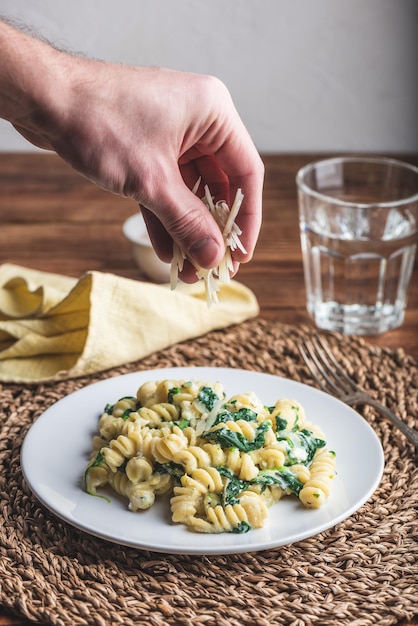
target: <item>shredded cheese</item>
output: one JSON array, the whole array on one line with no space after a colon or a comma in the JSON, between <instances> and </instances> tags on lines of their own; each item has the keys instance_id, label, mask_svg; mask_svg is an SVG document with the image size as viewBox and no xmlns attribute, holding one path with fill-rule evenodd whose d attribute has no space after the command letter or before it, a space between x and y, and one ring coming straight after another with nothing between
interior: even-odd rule
<instances>
[{"instance_id":1,"label":"shredded cheese","mask_svg":"<svg viewBox=\"0 0 418 626\"><path fill-rule=\"evenodd\" d=\"M241 189L238 189L231 209L223 199L215 203L207 184L204 189L205 194L202 200L217 223L222 233L225 244L225 254L217 268L207 269L196 267L196 274L199 280L204 280L208 307L218 302L218 293L221 285L230 282L230 273L233 269L233 264L231 252L239 248L244 254L246 251L239 238L242 232L235 222L244 196ZM177 243L173 241L173 255L171 263L170 280L171 290L175 289L178 283L178 274L182 271L186 256ZM195 185L192 191L196 194L200 183L200 178Z\"/></svg>"}]
</instances>

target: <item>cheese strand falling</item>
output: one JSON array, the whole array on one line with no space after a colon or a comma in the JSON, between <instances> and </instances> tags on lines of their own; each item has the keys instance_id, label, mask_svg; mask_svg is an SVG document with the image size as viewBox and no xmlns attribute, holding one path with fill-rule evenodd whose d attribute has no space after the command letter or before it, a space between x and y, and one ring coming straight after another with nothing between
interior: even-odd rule
<instances>
[{"instance_id":1,"label":"cheese strand falling","mask_svg":"<svg viewBox=\"0 0 418 626\"><path fill-rule=\"evenodd\" d=\"M234 202L231 208L222 200L215 203L207 184L204 189L205 194L202 200L217 223L222 233L225 244L225 254L217 268L207 269L195 266L198 279L204 281L208 307L218 302L218 292L222 283L228 283L230 279L230 273L233 269L233 264L231 252L239 248L245 255L246 251L239 238L242 232L235 222L244 197L241 189L237 190ZM182 271L186 255L174 240L173 245L173 254L170 273L170 286L173 291L178 283L178 274ZM201 180L200 177L192 191L196 194Z\"/></svg>"}]
</instances>

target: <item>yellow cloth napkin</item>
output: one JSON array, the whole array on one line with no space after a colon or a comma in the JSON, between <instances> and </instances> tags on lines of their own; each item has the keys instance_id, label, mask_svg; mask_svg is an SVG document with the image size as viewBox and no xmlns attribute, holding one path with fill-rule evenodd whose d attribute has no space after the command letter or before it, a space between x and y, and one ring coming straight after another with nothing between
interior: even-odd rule
<instances>
[{"instance_id":1,"label":"yellow cloth napkin","mask_svg":"<svg viewBox=\"0 0 418 626\"><path fill-rule=\"evenodd\" d=\"M38 271L9 264L0 265L0 381L29 383L72 378L105 370L134 361L182 341L203 335L211 330L239 323L258 314L259 309L254 293L235 280L221 287L218 304L208 308L203 282L180 286L174 292L165 286L128 279L111 274L94 271L88 272L79 279Z\"/></svg>"}]
</instances>

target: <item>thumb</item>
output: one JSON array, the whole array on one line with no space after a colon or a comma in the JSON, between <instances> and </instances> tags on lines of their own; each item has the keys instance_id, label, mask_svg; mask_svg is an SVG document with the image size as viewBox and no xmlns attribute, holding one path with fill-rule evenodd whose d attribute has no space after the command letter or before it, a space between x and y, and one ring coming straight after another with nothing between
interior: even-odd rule
<instances>
[{"instance_id":1,"label":"thumb","mask_svg":"<svg viewBox=\"0 0 418 626\"><path fill-rule=\"evenodd\" d=\"M205 268L209 268L217 266L223 258L225 251L225 246L222 234L217 224L206 205L185 184L179 173L175 181L164 187L164 191L159 192L158 197L144 205L143 210L144 216L152 243L157 253L163 260L170 261L172 257L172 245L173 239L193 264Z\"/></svg>"}]
</instances>

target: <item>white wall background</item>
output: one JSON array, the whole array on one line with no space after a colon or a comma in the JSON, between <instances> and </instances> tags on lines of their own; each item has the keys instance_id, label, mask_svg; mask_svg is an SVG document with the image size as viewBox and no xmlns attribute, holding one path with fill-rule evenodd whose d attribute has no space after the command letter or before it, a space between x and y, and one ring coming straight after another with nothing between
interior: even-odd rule
<instances>
[{"instance_id":1,"label":"white wall background","mask_svg":"<svg viewBox=\"0 0 418 626\"><path fill-rule=\"evenodd\" d=\"M23 22L57 45L105 60L133 64L162 65L177 69L217 75L227 84L242 117L261 152L340 151L377 152L418 151L418 0L18 0L0 0L0 15ZM15 132L9 124L0 119L0 151L23 151L35 149Z\"/></svg>"}]
</instances>

